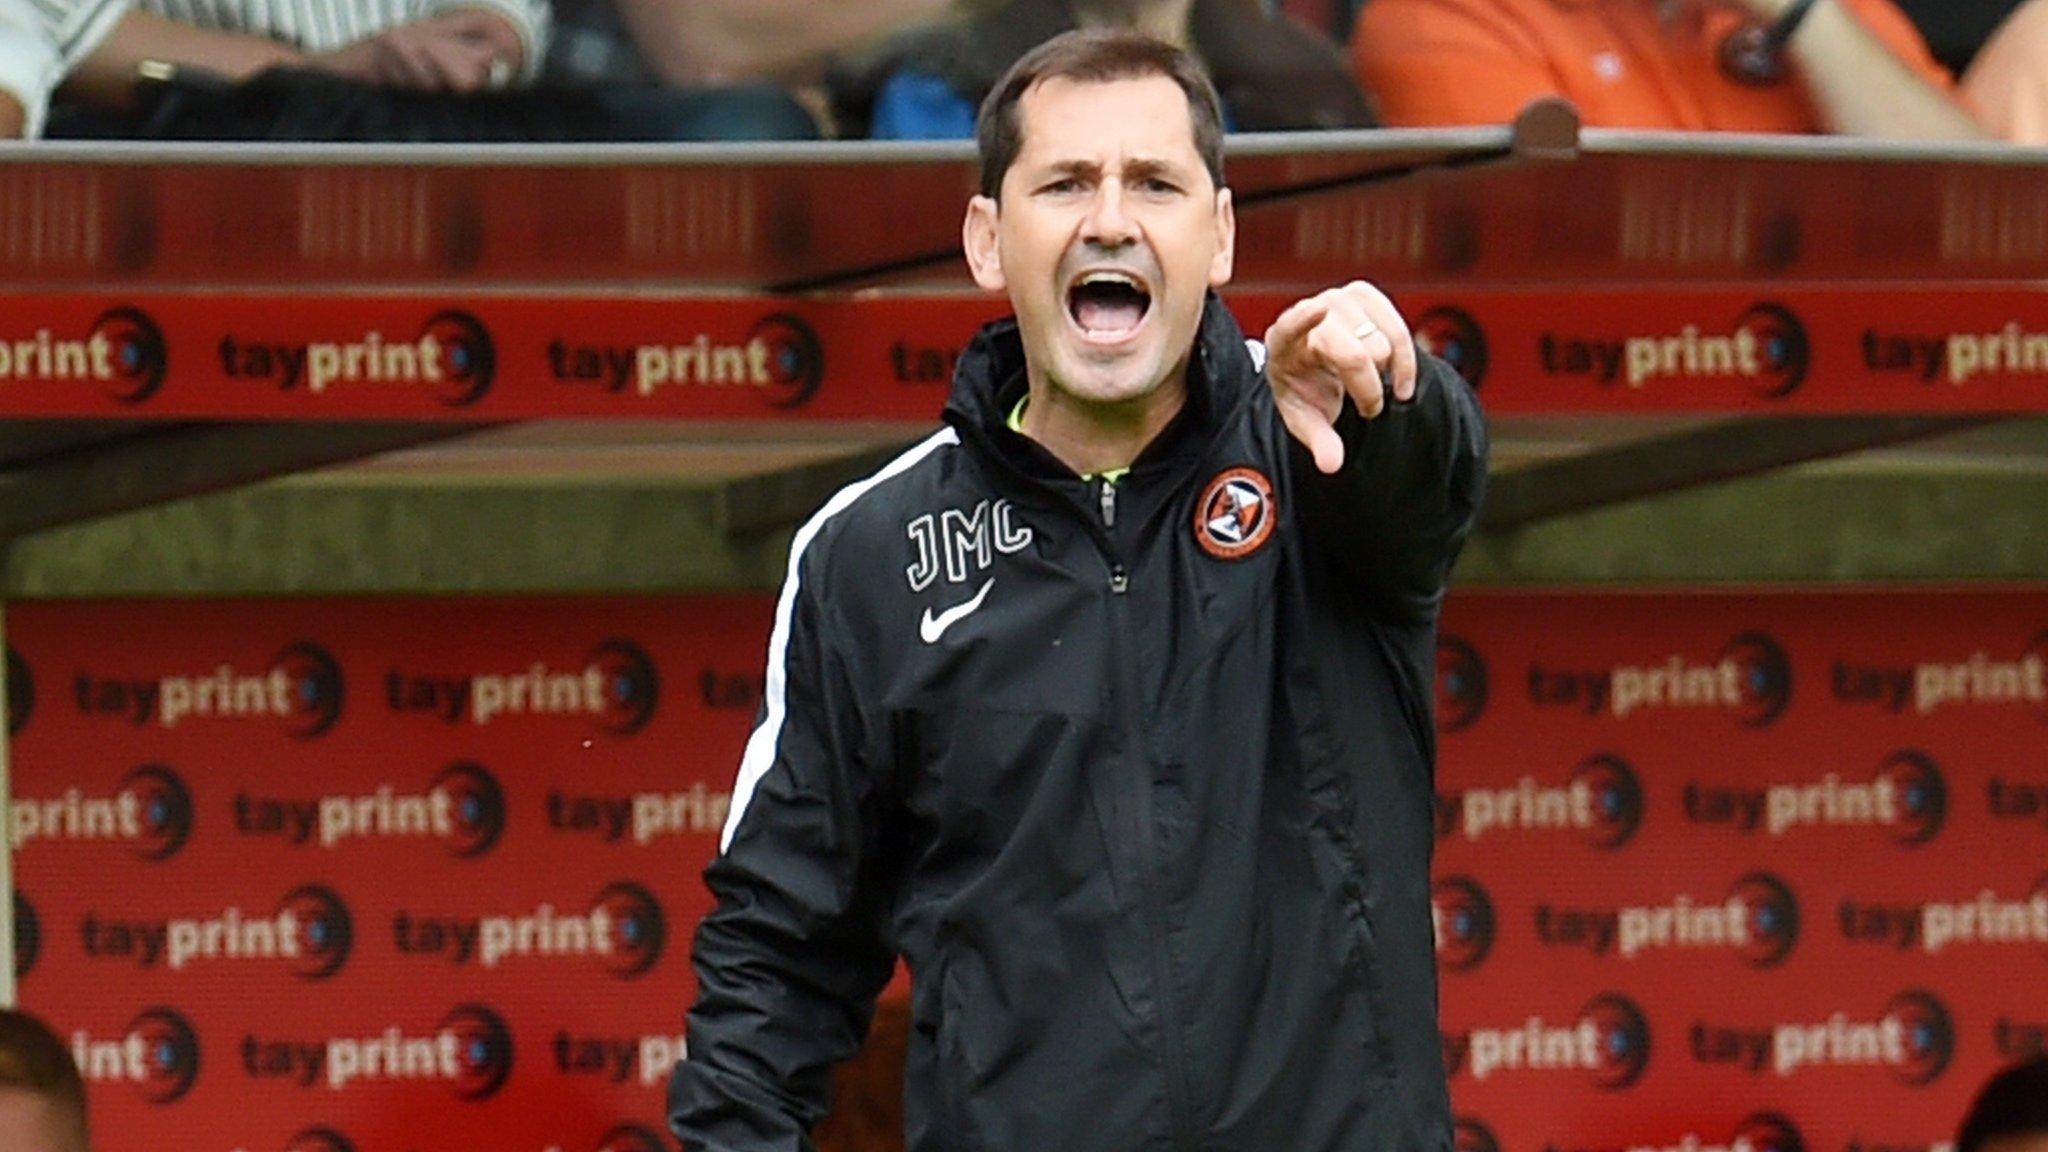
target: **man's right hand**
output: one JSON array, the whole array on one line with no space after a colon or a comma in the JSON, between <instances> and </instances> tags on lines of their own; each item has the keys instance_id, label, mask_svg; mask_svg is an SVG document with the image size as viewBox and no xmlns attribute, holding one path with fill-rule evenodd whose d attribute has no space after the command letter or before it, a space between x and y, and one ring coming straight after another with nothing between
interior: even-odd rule
<instances>
[{"instance_id":1,"label":"man's right hand","mask_svg":"<svg viewBox=\"0 0 2048 1152\"><path fill-rule=\"evenodd\" d=\"M503 17L482 10L460 10L386 30L329 52L307 57L307 65L381 86L428 91L472 93L498 87L517 74L520 48L517 36Z\"/></svg>"}]
</instances>

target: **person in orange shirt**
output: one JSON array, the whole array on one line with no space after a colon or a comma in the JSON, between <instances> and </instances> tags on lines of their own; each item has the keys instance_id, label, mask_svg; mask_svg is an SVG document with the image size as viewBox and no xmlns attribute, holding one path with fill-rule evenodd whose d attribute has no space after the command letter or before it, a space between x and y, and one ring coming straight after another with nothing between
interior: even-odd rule
<instances>
[{"instance_id":1,"label":"person in orange shirt","mask_svg":"<svg viewBox=\"0 0 2048 1152\"><path fill-rule=\"evenodd\" d=\"M1916 140L1972 139L1985 137L1909 20L1888 0L1369 0L1350 41L1355 71L1390 126L1505 123L1536 98L1556 95L1571 101L1589 126L1792 133L1834 133Z\"/></svg>"}]
</instances>

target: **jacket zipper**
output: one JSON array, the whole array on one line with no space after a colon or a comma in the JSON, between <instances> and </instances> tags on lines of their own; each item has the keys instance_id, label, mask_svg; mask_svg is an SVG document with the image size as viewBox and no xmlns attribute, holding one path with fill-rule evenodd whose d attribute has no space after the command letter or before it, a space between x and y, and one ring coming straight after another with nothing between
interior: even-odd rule
<instances>
[{"instance_id":1,"label":"jacket zipper","mask_svg":"<svg viewBox=\"0 0 2048 1152\"><path fill-rule=\"evenodd\" d=\"M1126 593L1128 589L1128 572L1120 557L1113 533L1116 521L1117 499L1115 483L1106 480L1099 480L1098 504L1103 531L1102 536L1105 551L1110 567L1110 587L1112 592L1119 595Z\"/></svg>"},{"instance_id":2,"label":"jacket zipper","mask_svg":"<svg viewBox=\"0 0 2048 1152\"><path fill-rule=\"evenodd\" d=\"M1149 952L1157 1000L1170 1138L1177 1149L1191 1149L1196 1145L1187 1125L1187 1093L1184 1083L1185 1060L1181 1032L1174 1008L1164 909L1156 893L1159 870L1152 805L1152 770L1139 710L1140 686L1129 637L1128 574L1114 535L1117 507L1116 484L1099 480L1098 501L1103 530L1100 535L1110 567L1113 648L1110 655L1119 673L1125 734L1132 771L1126 772L1140 856L1138 878L1142 914L1149 937Z\"/></svg>"}]
</instances>

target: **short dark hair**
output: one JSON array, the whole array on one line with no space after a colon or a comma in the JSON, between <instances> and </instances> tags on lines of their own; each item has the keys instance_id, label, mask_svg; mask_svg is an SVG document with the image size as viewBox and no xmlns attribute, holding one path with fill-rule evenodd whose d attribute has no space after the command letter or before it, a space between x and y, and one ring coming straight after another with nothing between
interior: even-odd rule
<instances>
[{"instance_id":1,"label":"short dark hair","mask_svg":"<svg viewBox=\"0 0 2048 1152\"><path fill-rule=\"evenodd\" d=\"M1173 45L1128 31L1069 31L1047 40L1017 60L996 83L980 106L977 123L981 194L997 199L1003 178L1021 150L1023 140L1018 104L1029 90L1046 79L1063 78L1087 83L1164 76L1175 81L1187 96L1196 148L1217 188L1223 187L1223 129L1220 99L1206 70L1193 55Z\"/></svg>"},{"instance_id":2,"label":"short dark hair","mask_svg":"<svg viewBox=\"0 0 2048 1152\"><path fill-rule=\"evenodd\" d=\"M0 1009L0 1089L13 1088L52 1100L76 1129L79 1149L88 1144L85 1085L70 1052L47 1026L27 1013L11 1009Z\"/></svg>"},{"instance_id":3,"label":"short dark hair","mask_svg":"<svg viewBox=\"0 0 2048 1152\"><path fill-rule=\"evenodd\" d=\"M1965 1117L1956 1140L1956 1152L1978 1152L1991 1140L2003 1136L2048 1134L2048 1055L2041 1055L2007 1068L1988 1081Z\"/></svg>"}]
</instances>

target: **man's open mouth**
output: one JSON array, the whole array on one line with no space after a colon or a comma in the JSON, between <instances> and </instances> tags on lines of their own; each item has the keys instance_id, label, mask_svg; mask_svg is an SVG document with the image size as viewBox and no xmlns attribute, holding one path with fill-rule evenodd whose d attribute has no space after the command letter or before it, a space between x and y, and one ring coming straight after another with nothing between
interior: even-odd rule
<instances>
[{"instance_id":1,"label":"man's open mouth","mask_svg":"<svg viewBox=\"0 0 2048 1152\"><path fill-rule=\"evenodd\" d=\"M1149 312L1152 294L1140 280L1129 274L1117 271L1100 270L1085 273L1069 288L1067 296L1068 309L1077 326L1090 337L1112 340L1127 335L1139 327Z\"/></svg>"}]
</instances>

